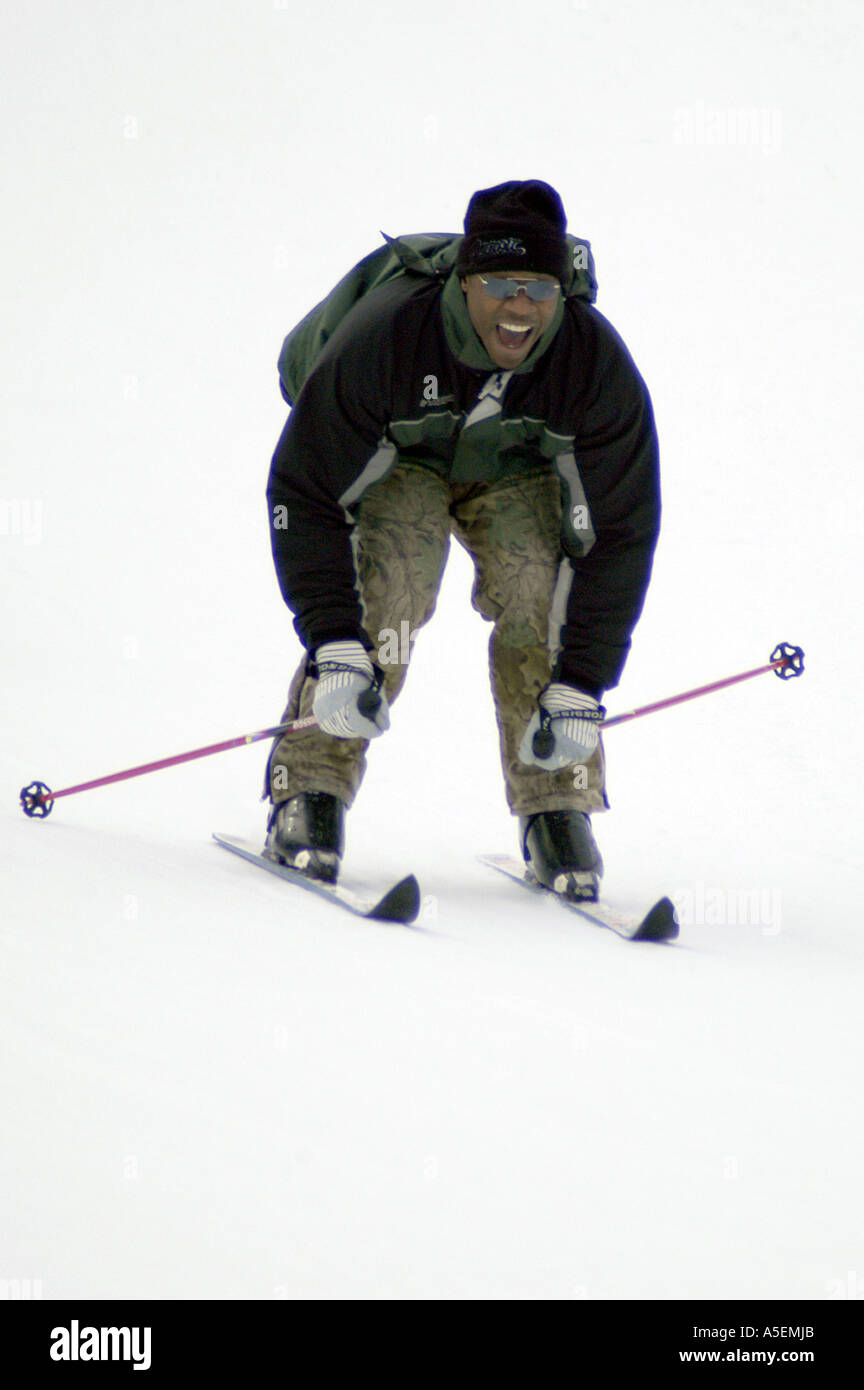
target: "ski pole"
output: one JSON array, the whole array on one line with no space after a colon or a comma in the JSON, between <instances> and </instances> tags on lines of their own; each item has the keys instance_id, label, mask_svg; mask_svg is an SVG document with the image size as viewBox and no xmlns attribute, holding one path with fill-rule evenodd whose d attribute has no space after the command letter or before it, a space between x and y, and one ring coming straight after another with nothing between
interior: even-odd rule
<instances>
[{"instance_id":1,"label":"ski pole","mask_svg":"<svg viewBox=\"0 0 864 1390\"><path fill-rule=\"evenodd\" d=\"M31 817L43 818L49 814L56 799L148 773L276 736L314 726L317 722L312 715L300 719L203 747L146 764L141 765L54 792L42 781L35 781L21 790L20 799L24 813Z\"/></svg>"},{"instance_id":2,"label":"ski pole","mask_svg":"<svg viewBox=\"0 0 864 1390\"><path fill-rule=\"evenodd\" d=\"M43 781L34 781L20 791L20 800L23 811L29 817L43 818L50 814L56 799L135 777L255 742L315 726L317 722L312 715L304 718L141 765L54 792ZM801 675L803 671L803 649L782 642L774 650L768 664L636 709L603 721L602 728L607 728L773 670L783 679ZM372 718L381 700L376 690L365 691L358 702L363 713Z\"/></svg>"},{"instance_id":3,"label":"ski pole","mask_svg":"<svg viewBox=\"0 0 864 1390\"><path fill-rule=\"evenodd\" d=\"M767 664L635 709L603 721L601 726L604 730L613 726L700 696L708 694L725 687L754 677L772 670L783 680L799 676L804 672L804 653L801 648L787 643L780 643L774 650Z\"/></svg>"}]
</instances>

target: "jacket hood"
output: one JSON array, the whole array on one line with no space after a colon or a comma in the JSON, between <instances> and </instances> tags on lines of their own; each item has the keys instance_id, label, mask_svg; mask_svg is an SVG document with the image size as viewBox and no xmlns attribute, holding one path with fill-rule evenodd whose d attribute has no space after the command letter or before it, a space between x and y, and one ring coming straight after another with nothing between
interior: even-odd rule
<instances>
[{"instance_id":1,"label":"jacket hood","mask_svg":"<svg viewBox=\"0 0 864 1390\"><path fill-rule=\"evenodd\" d=\"M455 267L463 237L451 233L415 234L392 238L382 231L389 248L408 272L444 281L441 306L445 332L451 351L466 366L492 373L502 369L490 357L473 327ZM563 302L565 298L580 298L592 304L596 299L597 285L593 258L589 242L568 233L566 238L569 251L570 274L562 282L562 292L551 322L523 363L513 369L516 374L530 371L552 342L563 318Z\"/></svg>"},{"instance_id":2,"label":"jacket hood","mask_svg":"<svg viewBox=\"0 0 864 1390\"><path fill-rule=\"evenodd\" d=\"M454 268L447 279L441 301L441 309L445 333L449 347L460 362L469 367L492 373L505 370L492 360L473 326L467 306L465 294L461 287L459 276ZM522 363L511 369L514 374L522 374L530 371L552 342L562 322L564 310L564 296L558 295L554 315L546 329Z\"/></svg>"}]
</instances>

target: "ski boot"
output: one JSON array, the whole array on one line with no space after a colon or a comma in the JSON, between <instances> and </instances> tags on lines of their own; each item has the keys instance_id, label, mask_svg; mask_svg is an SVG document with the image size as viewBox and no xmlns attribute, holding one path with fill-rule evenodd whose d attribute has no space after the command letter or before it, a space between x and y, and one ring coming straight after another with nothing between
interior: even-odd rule
<instances>
[{"instance_id":1,"label":"ski boot","mask_svg":"<svg viewBox=\"0 0 864 1390\"><path fill-rule=\"evenodd\" d=\"M548 888L574 900L597 901L604 864L591 830L589 814L574 810L557 810L537 813L520 819L522 848L528 876Z\"/></svg>"},{"instance_id":2,"label":"ski boot","mask_svg":"<svg viewBox=\"0 0 864 1390\"><path fill-rule=\"evenodd\" d=\"M335 795L311 791L301 793L275 806L270 815L263 855L311 877L328 883L336 883L344 844L344 805Z\"/></svg>"}]
</instances>

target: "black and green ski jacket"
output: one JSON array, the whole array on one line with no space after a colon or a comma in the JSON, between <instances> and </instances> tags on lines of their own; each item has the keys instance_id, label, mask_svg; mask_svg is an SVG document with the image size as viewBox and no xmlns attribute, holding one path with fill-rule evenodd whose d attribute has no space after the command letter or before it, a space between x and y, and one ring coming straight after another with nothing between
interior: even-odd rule
<instances>
[{"instance_id":1,"label":"black and green ski jacket","mask_svg":"<svg viewBox=\"0 0 864 1390\"><path fill-rule=\"evenodd\" d=\"M659 528L660 506L657 440L649 392L618 333L585 297L560 297L554 318L523 364L511 372L495 366L474 331L455 271L432 275L403 275L371 289L342 318L304 379L274 454L267 489L273 554L282 595L295 617L295 629L309 652L326 641L356 637L374 651L373 639L363 629L352 545L353 505L400 461L415 462L455 482L492 485L527 472L555 470L562 495L562 557L568 559L573 572L554 676L599 697L618 682L645 597Z\"/></svg>"}]
</instances>

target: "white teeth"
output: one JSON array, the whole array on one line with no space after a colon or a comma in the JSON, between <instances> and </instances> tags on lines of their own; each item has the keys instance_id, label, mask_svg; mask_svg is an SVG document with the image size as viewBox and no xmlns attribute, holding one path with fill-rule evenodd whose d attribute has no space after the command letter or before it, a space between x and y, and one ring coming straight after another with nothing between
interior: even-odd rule
<instances>
[{"instance_id":1,"label":"white teeth","mask_svg":"<svg viewBox=\"0 0 864 1390\"><path fill-rule=\"evenodd\" d=\"M521 332L528 333L531 329L531 325L526 326L517 324L512 324L503 323L499 323L499 327L503 328L508 331L515 332Z\"/></svg>"}]
</instances>

